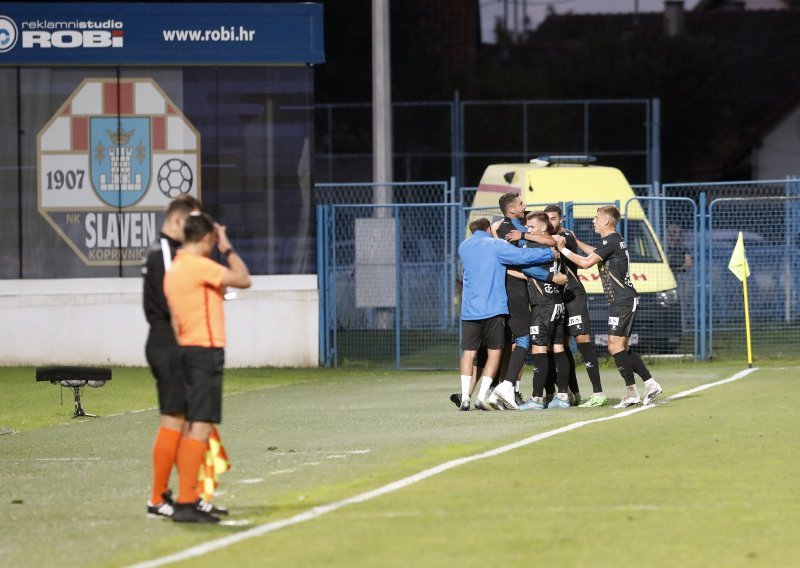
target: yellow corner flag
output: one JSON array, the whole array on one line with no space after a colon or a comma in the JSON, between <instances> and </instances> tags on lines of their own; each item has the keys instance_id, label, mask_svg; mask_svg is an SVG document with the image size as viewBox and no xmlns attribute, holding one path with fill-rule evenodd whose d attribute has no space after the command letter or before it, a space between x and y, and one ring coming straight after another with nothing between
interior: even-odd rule
<instances>
[{"instance_id":1,"label":"yellow corner flag","mask_svg":"<svg viewBox=\"0 0 800 568\"><path fill-rule=\"evenodd\" d=\"M743 283L745 278L750 276L749 265L747 261L745 251L743 239L743 233L740 231L728 266L729 270Z\"/></svg>"},{"instance_id":2,"label":"yellow corner flag","mask_svg":"<svg viewBox=\"0 0 800 568\"><path fill-rule=\"evenodd\" d=\"M746 257L743 238L743 234L740 230L728 267L731 272L742 282L743 288L747 353L748 363L748 367L752 367L752 353L748 294L747 283L747 279L750 275L749 266Z\"/></svg>"}]
</instances>

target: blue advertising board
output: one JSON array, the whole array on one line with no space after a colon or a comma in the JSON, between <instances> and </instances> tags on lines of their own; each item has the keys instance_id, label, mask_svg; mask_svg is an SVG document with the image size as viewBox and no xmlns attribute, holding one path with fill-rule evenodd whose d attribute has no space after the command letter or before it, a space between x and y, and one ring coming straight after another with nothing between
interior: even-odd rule
<instances>
[{"instance_id":1,"label":"blue advertising board","mask_svg":"<svg viewBox=\"0 0 800 568\"><path fill-rule=\"evenodd\" d=\"M179 4L157 3L110 3L0 3L0 66L40 65L186 65L287 64L315 64L324 62L323 27L323 10L320 4L305 3L289 4L221 3Z\"/></svg>"}]
</instances>

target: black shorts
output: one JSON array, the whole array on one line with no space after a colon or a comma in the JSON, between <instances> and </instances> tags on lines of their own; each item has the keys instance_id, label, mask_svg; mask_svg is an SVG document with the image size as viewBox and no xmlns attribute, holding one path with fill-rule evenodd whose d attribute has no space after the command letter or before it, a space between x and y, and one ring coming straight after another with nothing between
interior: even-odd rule
<instances>
[{"instance_id":1,"label":"black shorts","mask_svg":"<svg viewBox=\"0 0 800 568\"><path fill-rule=\"evenodd\" d=\"M583 295L573 296L571 300L565 303L565 317L568 335L573 337L586 334L590 334L590 321L588 309L588 299L586 295L582 294Z\"/></svg>"},{"instance_id":2,"label":"black shorts","mask_svg":"<svg viewBox=\"0 0 800 568\"><path fill-rule=\"evenodd\" d=\"M177 345L164 347L152 345L148 342L145 352L147 361L156 382L160 414L165 414L169 415L182 414L186 413L186 401L179 347Z\"/></svg>"},{"instance_id":3,"label":"black shorts","mask_svg":"<svg viewBox=\"0 0 800 568\"><path fill-rule=\"evenodd\" d=\"M461 349L464 351L477 351L481 345L485 345L486 348L492 350L502 349L505 345L505 334L506 316L502 315L492 317L480 320L462 320L462 330Z\"/></svg>"},{"instance_id":4,"label":"black shorts","mask_svg":"<svg viewBox=\"0 0 800 568\"><path fill-rule=\"evenodd\" d=\"M635 319L636 311L638 307L639 297L617 301L609 306L608 332L608 336L630 337Z\"/></svg>"},{"instance_id":5,"label":"black shorts","mask_svg":"<svg viewBox=\"0 0 800 568\"><path fill-rule=\"evenodd\" d=\"M518 337L527 335L530 322L530 308L529 297L527 287L527 281L506 275L506 291L508 299L508 305L509 315L507 323L513 340Z\"/></svg>"},{"instance_id":6,"label":"black shorts","mask_svg":"<svg viewBox=\"0 0 800 568\"><path fill-rule=\"evenodd\" d=\"M559 344L563 344L564 340L564 305L561 303L546 303L533 306L531 316L530 334L533 346L548 346L554 343Z\"/></svg>"},{"instance_id":7,"label":"black shorts","mask_svg":"<svg viewBox=\"0 0 800 568\"><path fill-rule=\"evenodd\" d=\"M186 392L187 406L186 416L188 421L221 423L222 387L224 360L224 349L193 346L183 346L180 350Z\"/></svg>"}]
</instances>

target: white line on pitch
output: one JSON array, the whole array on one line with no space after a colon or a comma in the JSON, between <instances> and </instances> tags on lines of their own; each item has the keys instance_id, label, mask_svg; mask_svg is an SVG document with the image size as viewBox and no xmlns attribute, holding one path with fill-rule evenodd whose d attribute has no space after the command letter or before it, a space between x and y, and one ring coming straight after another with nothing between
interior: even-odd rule
<instances>
[{"instance_id":1,"label":"white line on pitch","mask_svg":"<svg viewBox=\"0 0 800 568\"><path fill-rule=\"evenodd\" d=\"M655 405L638 407L601 418L576 422L553 430L537 434L521 440L472 456L452 460L364 493L332 503L314 508L289 518L260 525L248 530L210 541L167 556L133 565L131 568L153 568L176 562L198 557L240 542L317 518L352 504L362 503L404 488L416 483L465 464L492 457L592 424L623 418L655 407ZM728 378L696 387L670 396L666 400L678 399L710 388L738 380L758 370L758 368L751 368L739 372Z\"/></svg>"}]
</instances>

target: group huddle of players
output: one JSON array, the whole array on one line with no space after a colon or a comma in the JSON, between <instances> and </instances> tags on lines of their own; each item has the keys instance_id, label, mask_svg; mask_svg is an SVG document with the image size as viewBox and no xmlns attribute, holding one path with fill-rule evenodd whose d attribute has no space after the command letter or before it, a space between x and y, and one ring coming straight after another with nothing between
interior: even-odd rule
<instances>
[{"instance_id":1,"label":"group huddle of players","mask_svg":"<svg viewBox=\"0 0 800 568\"><path fill-rule=\"evenodd\" d=\"M596 352L591 341L587 295L577 271L597 265L609 307L608 348L628 388L615 409L650 402L663 391L642 360L628 345L639 299L630 279L630 262L625 240L615 229L621 215L615 206L599 207L592 223L603 244L595 248L580 241L574 233L562 226L563 213L557 205L546 206L543 211L525 212L525 205L517 193L505 193L498 200L504 219L490 226L487 219L478 219L469 225L474 234L458 249L464 266L465 298L499 293L491 287L487 291L476 279L484 278L489 264L484 257L478 262L470 261L478 254L486 257L489 250L496 256L496 262L505 265L505 290L508 308L505 314L480 313L480 320L469 314L475 311L462 309L462 330L461 393L452 395L451 400L463 411L469 410L474 390L481 376L474 408L480 410L514 409L524 411L565 408L575 405L583 408L606 406L610 401L603 391ZM551 250L550 260L536 264L517 264L507 247L485 241L483 232L520 248ZM584 361L593 389L591 397L581 398L575 371L575 363L569 344L573 337ZM532 353L534 371L532 396L526 401L520 391L520 377L528 353ZM644 402L640 397L635 385L634 372L645 382ZM477 237L491 246L479 252L468 242ZM498 335L502 326L503 338Z\"/></svg>"}]
</instances>

